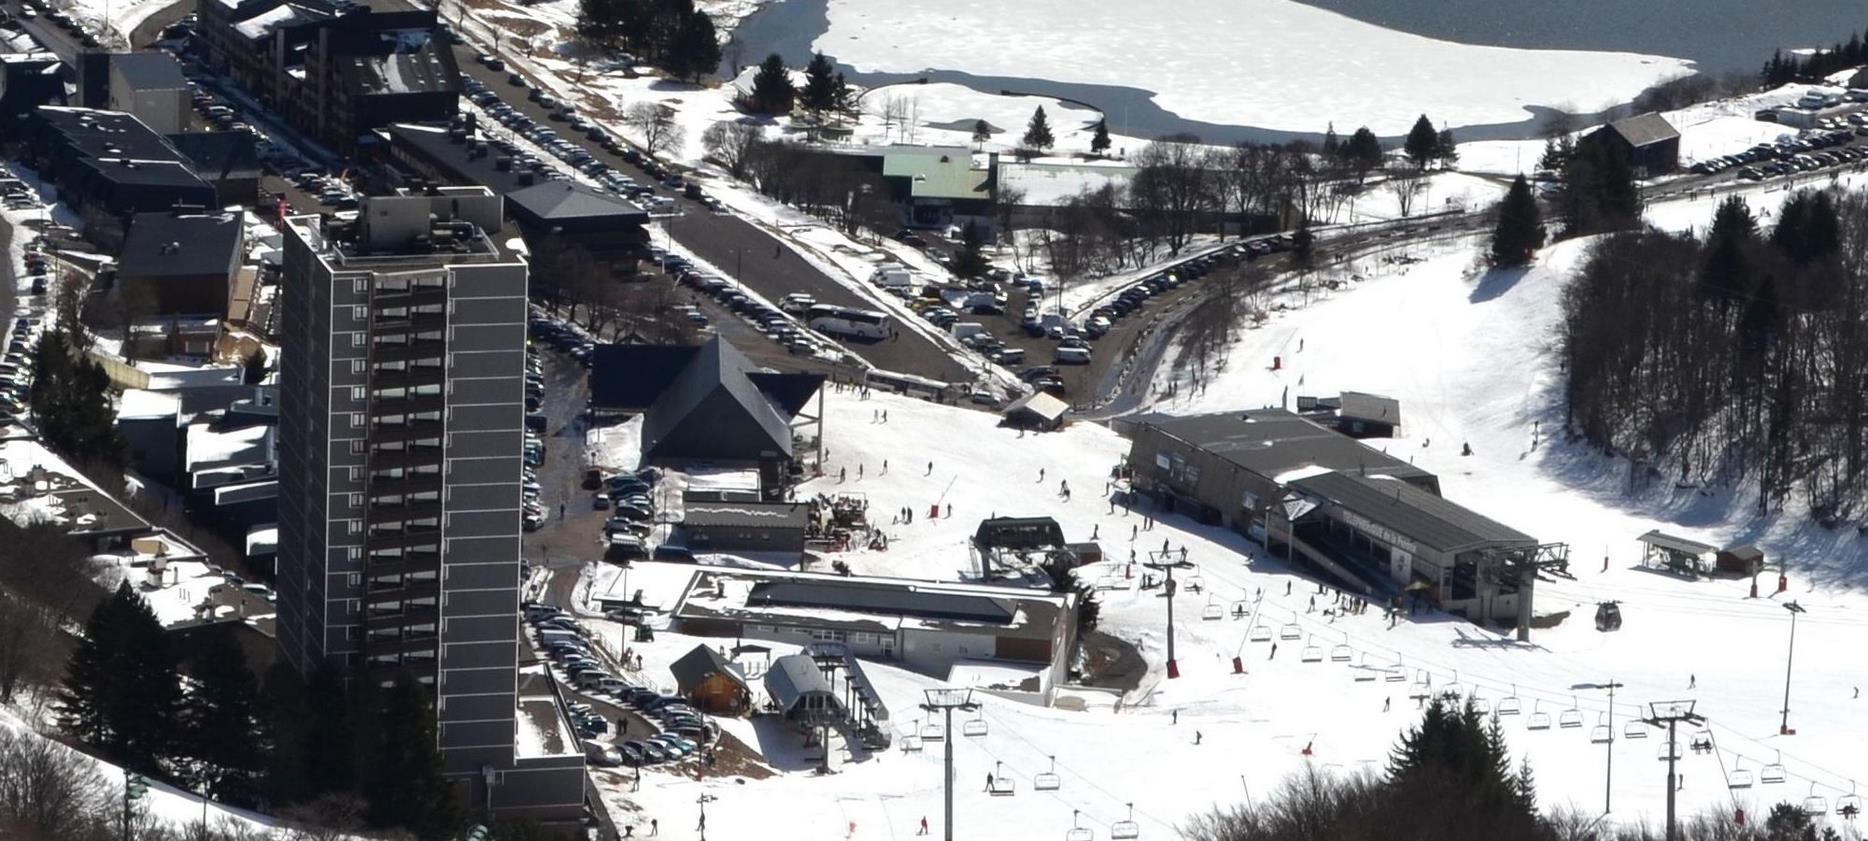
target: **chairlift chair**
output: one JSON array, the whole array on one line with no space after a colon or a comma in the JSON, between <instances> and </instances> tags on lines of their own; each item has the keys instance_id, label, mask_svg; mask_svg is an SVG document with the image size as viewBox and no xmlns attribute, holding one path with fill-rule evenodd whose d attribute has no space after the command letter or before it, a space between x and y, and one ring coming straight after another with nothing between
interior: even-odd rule
<instances>
[{"instance_id":1,"label":"chairlift chair","mask_svg":"<svg viewBox=\"0 0 1868 841\"><path fill-rule=\"evenodd\" d=\"M1613 738L1613 730L1608 724L1604 723L1605 716L1599 716L1599 723L1591 729L1590 739L1591 743L1600 744L1611 742Z\"/></svg>"},{"instance_id":2,"label":"chairlift chair","mask_svg":"<svg viewBox=\"0 0 1868 841\"><path fill-rule=\"evenodd\" d=\"M963 721L961 732L963 736L974 738L987 736L988 730L988 725L982 713L976 713L974 717Z\"/></svg>"},{"instance_id":3,"label":"chairlift chair","mask_svg":"<svg viewBox=\"0 0 1868 841\"><path fill-rule=\"evenodd\" d=\"M1384 676L1385 682L1404 682L1407 678L1407 671L1405 667L1397 665L1388 669Z\"/></svg>"},{"instance_id":4,"label":"chairlift chair","mask_svg":"<svg viewBox=\"0 0 1868 841\"><path fill-rule=\"evenodd\" d=\"M995 771L989 789L990 796L1013 796L1016 792L1016 781L1004 773L1002 762L995 762Z\"/></svg>"},{"instance_id":5,"label":"chairlift chair","mask_svg":"<svg viewBox=\"0 0 1868 841\"><path fill-rule=\"evenodd\" d=\"M1300 650L1300 662L1308 663L1321 662L1324 656L1323 650L1314 643L1314 637L1306 643L1306 646Z\"/></svg>"},{"instance_id":6,"label":"chairlift chair","mask_svg":"<svg viewBox=\"0 0 1868 841\"><path fill-rule=\"evenodd\" d=\"M1645 723L1637 719L1628 722L1624 725L1623 734L1623 738L1628 739L1646 739L1649 735L1649 728Z\"/></svg>"},{"instance_id":7,"label":"chairlift chair","mask_svg":"<svg viewBox=\"0 0 1868 841\"><path fill-rule=\"evenodd\" d=\"M1280 631L1280 638L1284 640L1293 640L1301 638L1303 633L1299 625L1294 622L1285 624Z\"/></svg>"},{"instance_id":8,"label":"chairlift chair","mask_svg":"<svg viewBox=\"0 0 1868 841\"><path fill-rule=\"evenodd\" d=\"M1243 619L1248 614L1250 606L1250 602L1243 599L1233 601L1230 609L1231 615L1234 619Z\"/></svg>"},{"instance_id":9,"label":"chairlift chair","mask_svg":"<svg viewBox=\"0 0 1868 841\"><path fill-rule=\"evenodd\" d=\"M937 742L944 741L945 737L945 728L943 723L931 721L920 729L920 737L923 742Z\"/></svg>"},{"instance_id":10,"label":"chairlift chair","mask_svg":"<svg viewBox=\"0 0 1868 841\"><path fill-rule=\"evenodd\" d=\"M1495 714L1500 716L1517 715L1521 712L1521 703L1516 694L1516 689L1514 684L1512 694L1500 700L1496 707Z\"/></svg>"},{"instance_id":11,"label":"chairlift chair","mask_svg":"<svg viewBox=\"0 0 1868 841\"><path fill-rule=\"evenodd\" d=\"M1185 581L1184 586L1192 592L1197 593L1206 592L1206 584L1202 575L1195 575L1190 577Z\"/></svg>"},{"instance_id":12,"label":"chairlift chair","mask_svg":"<svg viewBox=\"0 0 1868 841\"><path fill-rule=\"evenodd\" d=\"M1469 700L1475 712L1481 715L1486 715L1491 713L1491 703L1479 696L1476 686Z\"/></svg>"},{"instance_id":13,"label":"chairlift chair","mask_svg":"<svg viewBox=\"0 0 1868 841\"><path fill-rule=\"evenodd\" d=\"M1754 776L1751 770L1737 766L1735 761L1735 766L1727 776L1728 788L1735 790L1750 788L1754 782Z\"/></svg>"},{"instance_id":14,"label":"chairlift chair","mask_svg":"<svg viewBox=\"0 0 1868 841\"><path fill-rule=\"evenodd\" d=\"M1219 620L1224 617L1224 607L1210 596L1208 602L1203 606L1201 614L1202 619L1208 621Z\"/></svg>"},{"instance_id":15,"label":"chairlift chair","mask_svg":"<svg viewBox=\"0 0 1868 841\"><path fill-rule=\"evenodd\" d=\"M1134 839L1139 838L1139 825L1132 819L1133 811L1133 803L1128 803L1128 818L1112 823L1110 829L1110 838L1119 841L1123 839Z\"/></svg>"},{"instance_id":16,"label":"chairlift chair","mask_svg":"<svg viewBox=\"0 0 1868 841\"><path fill-rule=\"evenodd\" d=\"M1679 760L1681 758L1680 747L1677 742L1666 742L1659 745L1656 756L1659 761Z\"/></svg>"},{"instance_id":17,"label":"chairlift chair","mask_svg":"<svg viewBox=\"0 0 1868 841\"><path fill-rule=\"evenodd\" d=\"M1763 766L1759 773L1759 780L1765 784L1782 784L1787 777L1785 768L1781 762L1781 752L1778 753L1778 761Z\"/></svg>"},{"instance_id":18,"label":"chairlift chair","mask_svg":"<svg viewBox=\"0 0 1868 841\"><path fill-rule=\"evenodd\" d=\"M902 738L901 743L901 750L905 753L922 751L923 747L922 739L917 735L907 735Z\"/></svg>"},{"instance_id":19,"label":"chairlift chair","mask_svg":"<svg viewBox=\"0 0 1868 841\"><path fill-rule=\"evenodd\" d=\"M1055 756L1050 756L1050 768L1045 772L1034 775L1033 780L1033 789L1039 791L1055 791L1061 787L1061 779L1055 771Z\"/></svg>"},{"instance_id":20,"label":"chairlift chair","mask_svg":"<svg viewBox=\"0 0 1868 841\"><path fill-rule=\"evenodd\" d=\"M1805 815L1814 817L1823 815L1829 811L1829 803L1826 798L1816 794L1816 783L1812 782L1809 796L1804 799L1802 808Z\"/></svg>"},{"instance_id":21,"label":"chairlift chair","mask_svg":"<svg viewBox=\"0 0 1868 841\"><path fill-rule=\"evenodd\" d=\"M1077 810L1073 810L1073 827L1066 832L1065 841L1094 841L1094 833L1091 828L1080 826L1080 814Z\"/></svg>"},{"instance_id":22,"label":"chairlift chair","mask_svg":"<svg viewBox=\"0 0 1868 841\"><path fill-rule=\"evenodd\" d=\"M1836 805L1836 813L1843 818L1851 820L1860 815L1863 809L1863 803L1860 796L1855 793L1855 783L1851 779L1851 793L1838 798Z\"/></svg>"},{"instance_id":23,"label":"chairlift chair","mask_svg":"<svg viewBox=\"0 0 1868 841\"><path fill-rule=\"evenodd\" d=\"M1272 633L1269 627L1262 624L1255 624L1250 630L1248 634L1248 640L1252 642L1269 642L1272 638Z\"/></svg>"},{"instance_id":24,"label":"chairlift chair","mask_svg":"<svg viewBox=\"0 0 1868 841\"><path fill-rule=\"evenodd\" d=\"M1534 711L1527 719L1527 729L1536 731L1547 730L1551 727L1551 719L1549 715L1541 712L1541 702L1534 699Z\"/></svg>"},{"instance_id":25,"label":"chairlift chair","mask_svg":"<svg viewBox=\"0 0 1868 841\"><path fill-rule=\"evenodd\" d=\"M1365 652L1351 669L1354 682L1374 682L1377 677L1377 670L1367 665L1367 656Z\"/></svg>"},{"instance_id":26,"label":"chairlift chair","mask_svg":"<svg viewBox=\"0 0 1868 841\"><path fill-rule=\"evenodd\" d=\"M1583 722L1583 715L1576 706L1575 696L1573 696L1571 708L1562 712L1559 717L1558 722L1559 727L1567 729L1582 727Z\"/></svg>"},{"instance_id":27,"label":"chairlift chair","mask_svg":"<svg viewBox=\"0 0 1868 841\"><path fill-rule=\"evenodd\" d=\"M1334 662L1347 662L1351 660L1353 656L1353 652L1349 646L1345 644L1341 644L1332 647L1330 654L1330 660Z\"/></svg>"}]
</instances>

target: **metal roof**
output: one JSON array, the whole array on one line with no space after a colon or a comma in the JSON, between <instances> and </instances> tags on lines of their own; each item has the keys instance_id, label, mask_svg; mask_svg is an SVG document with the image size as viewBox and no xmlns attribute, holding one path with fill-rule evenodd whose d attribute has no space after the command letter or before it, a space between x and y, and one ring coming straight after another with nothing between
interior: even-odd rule
<instances>
[{"instance_id":1,"label":"metal roof","mask_svg":"<svg viewBox=\"0 0 1868 841\"><path fill-rule=\"evenodd\" d=\"M685 693L699 686L715 675L722 675L744 688L747 683L720 653L706 644L702 644L671 663L669 667L681 692Z\"/></svg>"},{"instance_id":2,"label":"metal roof","mask_svg":"<svg viewBox=\"0 0 1868 841\"><path fill-rule=\"evenodd\" d=\"M789 712L808 696L815 695L826 699L833 708L842 709L841 700L833 690L812 658L801 654L794 654L775 659L763 678L766 692L782 711Z\"/></svg>"},{"instance_id":3,"label":"metal roof","mask_svg":"<svg viewBox=\"0 0 1868 841\"><path fill-rule=\"evenodd\" d=\"M239 264L244 227L236 215L223 213L140 213L133 216L118 256L119 274L126 277L145 278L190 278L205 275L229 276Z\"/></svg>"},{"instance_id":4,"label":"metal roof","mask_svg":"<svg viewBox=\"0 0 1868 841\"><path fill-rule=\"evenodd\" d=\"M1006 417L1011 417L1017 414L1028 413L1037 417L1048 423L1055 423L1068 411L1069 405L1060 399L1044 391L1034 391L1033 393L1020 398L1009 404L1001 414Z\"/></svg>"},{"instance_id":5,"label":"metal roof","mask_svg":"<svg viewBox=\"0 0 1868 841\"><path fill-rule=\"evenodd\" d=\"M716 336L698 351L644 415L641 450L644 460L663 457L757 461L769 454L791 456L792 442L788 416L751 382L752 364L731 344Z\"/></svg>"},{"instance_id":6,"label":"metal roof","mask_svg":"<svg viewBox=\"0 0 1868 841\"><path fill-rule=\"evenodd\" d=\"M1134 419L1138 427L1154 429L1268 479L1299 467L1314 466L1375 476L1388 476L1406 479L1433 478L1433 474L1281 408L1180 417L1155 415Z\"/></svg>"},{"instance_id":7,"label":"metal roof","mask_svg":"<svg viewBox=\"0 0 1868 841\"><path fill-rule=\"evenodd\" d=\"M1641 543L1677 552L1694 555L1700 555L1717 551L1714 546L1667 534L1655 530L1651 530L1638 538Z\"/></svg>"},{"instance_id":8,"label":"metal roof","mask_svg":"<svg viewBox=\"0 0 1868 841\"><path fill-rule=\"evenodd\" d=\"M1016 618L1017 606L1012 599L962 593L920 590L912 584L899 586L853 581L845 582L801 580L754 583L745 599L748 606L774 606L827 608L859 612L958 620L1007 625Z\"/></svg>"},{"instance_id":9,"label":"metal roof","mask_svg":"<svg viewBox=\"0 0 1868 841\"><path fill-rule=\"evenodd\" d=\"M1649 113L1610 122L1605 128L1615 133L1632 146L1637 148L1680 137L1679 132L1658 113Z\"/></svg>"},{"instance_id":10,"label":"metal roof","mask_svg":"<svg viewBox=\"0 0 1868 841\"><path fill-rule=\"evenodd\" d=\"M648 214L632 203L584 184L568 181L548 181L505 193L505 199L508 204L542 222L576 219L619 219L640 223L648 221Z\"/></svg>"},{"instance_id":11,"label":"metal roof","mask_svg":"<svg viewBox=\"0 0 1868 841\"><path fill-rule=\"evenodd\" d=\"M684 506L683 526L771 528L804 530L807 522L807 504L794 502L697 502L690 499Z\"/></svg>"},{"instance_id":12,"label":"metal roof","mask_svg":"<svg viewBox=\"0 0 1868 841\"><path fill-rule=\"evenodd\" d=\"M1427 492L1401 481L1371 478L1338 472L1329 472L1293 481L1290 485L1301 492L1333 502L1343 508L1427 546L1448 553L1490 546L1529 546L1537 544L1535 539L1441 497Z\"/></svg>"},{"instance_id":13,"label":"metal roof","mask_svg":"<svg viewBox=\"0 0 1868 841\"><path fill-rule=\"evenodd\" d=\"M1398 400L1385 396L1359 392L1341 392L1337 413L1338 417L1347 419L1369 421L1387 425L1397 426L1401 425L1400 405Z\"/></svg>"},{"instance_id":14,"label":"metal roof","mask_svg":"<svg viewBox=\"0 0 1868 841\"><path fill-rule=\"evenodd\" d=\"M143 51L111 55L110 62L132 90L175 90L188 88L187 81L174 57L163 51Z\"/></svg>"}]
</instances>

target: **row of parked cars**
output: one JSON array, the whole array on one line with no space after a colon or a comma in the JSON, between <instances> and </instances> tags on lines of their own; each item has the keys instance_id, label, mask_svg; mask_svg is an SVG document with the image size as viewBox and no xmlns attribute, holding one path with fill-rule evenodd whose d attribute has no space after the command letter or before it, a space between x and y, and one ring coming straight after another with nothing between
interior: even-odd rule
<instances>
[{"instance_id":1,"label":"row of parked cars","mask_svg":"<svg viewBox=\"0 0 1868 841\"><path fill-rule=\"evenodd\" d=\"M68 31L87 48L97 48L101 46L101 33L89 23L79 20L64 10L54 6L46 0L23 0L20 16L25 19L32 19L42 14L55 25Z\"/></svg>"},{"instance_id":2,"label":"row of parked cars","mask_svg":"<svg viewBox=\"0 0 1868 841\"><path fill-rule=\"evenodd\" d=\"M1868 117L1852 113L1849 118L1857 126L1810 130L1794 137L1784 137L1773 143L1762 143L1736 154L1698 162L1689 169L1697 174L1713 174L1735 168L1738 179L1759 180L1765 177L1811 171L1826 167L1862 160L1867 153L1860 147L1845 146L1858 136L1868 136Z\"/></svg>"},{"instance_id":3,"label":"row of parked cars","mask_svg":"<svg viewBox=\"0 0 1868 841\"><path fill-rule=\"evenodd\" d=\"M718 737L718 726L678 696L668 695L606 671L589 644L588 632L574 616L553 606L527 602L523 607L527 621L533 625L542 649L563 680L586 693L608 697L618 705L631 708L661 731L617 744L594 741L609 732L609 720L582 701L566 703L566 714L580 739L585 739L586 755L596 764L643 766L679 759L695 753Z\"/></svg>"},{"instance_id":4,"label":"row of parked cars","mask_svg":"<svg viewBox=\"0 0 1868 841\"><path fill-rule=\"evenodd\" d=\"M543 371L541 361L535 349L528 347L526 357L527 370L525 376L526 425L524 444L524 463L522 469L522 525L525 531L536 531L544 525L547 513L541 501L541 487L537 472L543 461L545 446L542 435L545 430L546 416L539 412L544 394Z\"/></svg>"},{"instance_id":5,"label":"row of parked cars","mask_svg":"<svg viewBox=\"0 0 1868 841\"><path fill-rule=\"evenodd\" d=\"M735 282L701 271L679 255L660 254L660 249L651 249L678 283L708 295L739 316L760 333L794 354L810 354L818 347L788 314L794 310L803 313L816 301L808 296L791 295L775 309L745 293ZM705 316L694 309L688 309L685 316L699 324L705 324Z\"/></svg>"},{"instance_id":6,"label":"row of parked cars","mask_svg":"<svg viewBox=\"0 0 1868 841\"><path fill-rule=\"evenodd\" d=\"M592 496L594 509L611 511L602 531L608 548L605 556L616 561L648 556L647 541L652 531L655 513L654 488L660 477L660 472L652 467L600 477ZM589 488L594 471L587 472L585 484Z\"/></svg>"},{"instance_id":7,"label":"row of parked cars","mask_svg":"<svg viewBox=\"0 0 1868 841\"><path fill-rule=\"evenodd\" d=\"M487 115L614 193L631 199L653 213L670 214L678 211L674 198L656 195L653 186L637 181L561 135L555 127L534 119L505 102L499 93L474 77L462 77L467 97L486 111ZM567 129L599 144L602 149L641 169L645 175L720 210L718 202L707 198L701 191L661 164L627 145L539 87L528 85L521 75L513 71L506 76L509 84L528 88L527 98L548 110L551 120L563 122ZM507 144L501 150L514 155L514 167L529 168L545 178L562 179L569 176L555 167ZM492 56L481 55L482 63L492 69L503 69L503 62Z\"/></svg>"}]
</instances>

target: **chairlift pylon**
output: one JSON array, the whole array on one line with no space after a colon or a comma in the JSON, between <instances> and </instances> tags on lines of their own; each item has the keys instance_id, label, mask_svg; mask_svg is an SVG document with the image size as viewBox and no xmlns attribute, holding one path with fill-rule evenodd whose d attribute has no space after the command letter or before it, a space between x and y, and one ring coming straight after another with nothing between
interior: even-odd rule
<instances>
[{"instance_id":1,"label":"chairlift pylon","mask_svg":"<svg viewBox=\"0 0 1868 841\"><path fill-rule=\"evenodd\" d=\"M1039 791L1051 791L1058 790L1061 786L1061 779L1055 771L1055 759L1054 755L1050 757L1050 766L1048 771L1033 775L1033 789Z\"/></svg>"}]
</instances>

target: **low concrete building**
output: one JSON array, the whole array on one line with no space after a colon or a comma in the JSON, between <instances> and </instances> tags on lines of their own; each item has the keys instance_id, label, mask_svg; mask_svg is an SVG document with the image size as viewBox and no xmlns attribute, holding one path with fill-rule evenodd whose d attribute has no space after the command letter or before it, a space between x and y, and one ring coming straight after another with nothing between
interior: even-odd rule
<instances>
[{"instance_id":1,"label":"low concrete building","mask_svg":"<svg viewBox=\"0 0 1868 841\"><path fill-rule=\"evenodd\" d=\"M1037 693L1047 698L1055 683L1065 679L1076 637L1076 595L1013 587L783 571L699 567L671 611L678 632L700 636L760 639L799 644L835 643L859 658L897 661L904 667L945 680L958 662L989 661L1007 669L1023 669Z\"/></svg>"},{"instance_id":2,"label":"low concrete building","mask_svg":"<svg viewBox=\"0 0 1868 841\"><path fill-rule=\"evenodd\" d=\"M236 213L204 212L199 208L177 208L168 212L140 213L133 216L119 255L115 294L151 308L141 315L199 315L223 317L227 311L232 281L244 258L244 225Z\"/></svg>"},{"instance_id":3,"label":"low concrete building","mask_svg":"<svg viewBox=\"0 0 1868 841\"><path fill-rule=\"evenodd\" d=\"M185 132L189 127L192 114L190 89L178 63L171 54L160 51L145 51L111 55L109 59L108 96L106 107L110 110L133 114L153 131L165 134Z\"/></svg>"}]
</instances>

